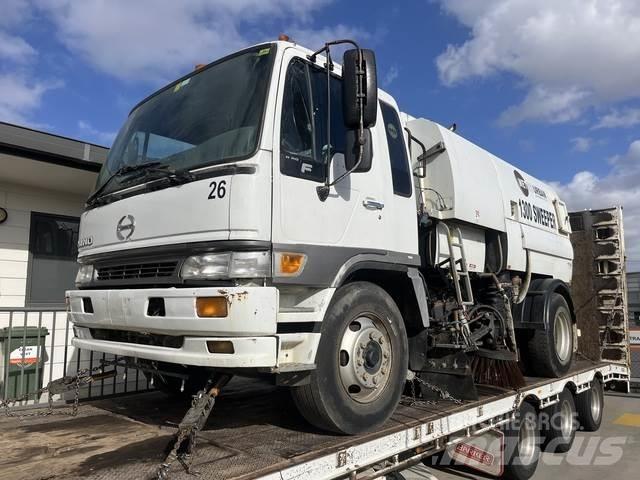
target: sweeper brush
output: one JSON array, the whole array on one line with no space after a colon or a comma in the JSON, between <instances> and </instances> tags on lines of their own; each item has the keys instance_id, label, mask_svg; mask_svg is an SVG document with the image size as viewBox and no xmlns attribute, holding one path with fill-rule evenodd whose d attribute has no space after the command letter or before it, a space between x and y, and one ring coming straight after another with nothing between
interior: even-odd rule
<instances>
[{"instance_id":1,"label":"sweeper brush","mask_svg":"<svg viewBox=\"0 0 640 480\"><path fill-rule=\"evenodd\" d=\"M471 361L471 368L473 373L474 383L479 384L490 385L505 388L517 389L525 386L525 380L519 366L517 356L515 353L507 351L491 351L482 349L475 352Z\"/></svg>"}]
</instances>

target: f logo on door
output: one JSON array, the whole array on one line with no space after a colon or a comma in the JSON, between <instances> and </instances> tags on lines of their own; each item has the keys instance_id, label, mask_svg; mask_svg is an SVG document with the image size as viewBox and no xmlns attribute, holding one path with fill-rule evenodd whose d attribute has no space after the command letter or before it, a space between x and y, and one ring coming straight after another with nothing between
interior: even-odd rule
<instances>
[{"instance_id":1,"label":"f logo on door","mask_svg":"<svg viewBox=\"0 0 640 480\"><path fill-rule=\"evenodd\" d=\"M123 241L129 239L133 235L135 228L135 218L131 215L125 215L118 221L116 229L116 234L119 240Z\"/></svg>"}]
</instances>

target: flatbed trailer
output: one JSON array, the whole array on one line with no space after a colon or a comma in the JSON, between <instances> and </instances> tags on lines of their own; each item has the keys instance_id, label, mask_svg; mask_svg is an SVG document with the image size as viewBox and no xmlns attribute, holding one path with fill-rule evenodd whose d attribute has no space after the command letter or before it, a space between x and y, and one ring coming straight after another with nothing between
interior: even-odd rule
<instances>
[{"instance_id":1,"label":"flatbed trailer","mask_svg":"<svg viewBox=\"0 0 640 480\"><path fill-rule=\"evenodd\" d=\"M509 421L524 400L530 401L542 409L557 402L559 394L567 387L576 394L587 390L597 375L605 385L613 381L629 384L629 371L625 365L577 360L568 375L555 379L526 377L526 386L518 390L479 386L480 399L476 401L441 400L428 404L405 396L391 419L380 429L356 436L331 435L312 428L299 415L286 389L278 388L258 380L234 380L226 387L205 427L199 434L193 467L202 479L248 480L252 479L287 480L298 479L377 478L391 472L405 469L451 444L479 434ZM59 407L54 414L39 416L37 411L20 412L31 416L0 417L0 452L0 478L25 479L121 478L134 479L153 478L188 404L185 400L172 399L159 392L151 391L81 403L76 417L67 416L70 407ZM176 462L169 473L172 479L193 478Z\"/></svg>"}]
</instances>

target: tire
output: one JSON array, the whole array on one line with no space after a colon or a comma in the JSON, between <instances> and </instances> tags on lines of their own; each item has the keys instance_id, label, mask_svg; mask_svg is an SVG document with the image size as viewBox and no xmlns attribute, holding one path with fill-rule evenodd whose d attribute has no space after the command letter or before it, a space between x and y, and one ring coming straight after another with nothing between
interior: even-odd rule
<instances>
[{"instance_id":1,"label":"tire","mask_svg":"<svg viewBox=\"0 0 640 480\"><path fill-rule=\"evenodd\" d=\"M574 347L573 327L571 313L566 301L562 295L553 292L550 304L546 330L536 330L524 350L526 354L526 370L535 376L554 378L559 378L567 373L571 365Z\"/></svg>"},{"instance_id":2,"label":"tire","mask_svg":"<svg viewBox=\"0 0 640 480\"><path fill-rule=\"evenodd\" d=\"M388 419L398 404L404 385L408 364L407 336L401 314L393 299L380 287L368 282L355 282L344 286L335 293L322 324L322 333L317 353L317 368L311 373L309 384L292 388L292 395L297 408L309 423L321 429L342 434L355 434L378 427Z\"/></svg>"},{"instance_id":3,"label":"tire","mask_svg":"<svg viewBox=\"0 0 640 480\"><path fill-rule=\"evenodd\" d=\"M544 448L546 452L559 453L566 453L571 447L575 438L577 427L576 407L573 395L569 390L565 388L559 397L559 402L544 410L547 415L543 422Z\"/></svg>"},{"instance_id":4,"label":"tire","mask_svg":"<svg viewBox=\"0 0 640 480\"><path fill-rule=\"evenodd\" d=\"M602 382L598 377L595 377L589 390L587 390L576 396L575 402L578 419L581 429L588 432L594 432L599 429L603 418L604 402L604 390Z\"/></svg>"},{"instance_id":5,"label":"tire","mask_svg":"<svg viewBox=\"0 0 640 480\"><path fill-rule=\"evenodd\" d=\"M503 430L505 435L504 461L505 463L502 478L513 480L527 480L533 476L537 468L540 456L540 449L541 439L538 418L535 408L527 402L523 402L520 407L513 422L509 423L507 427Z\"/></svg>"}]
</instances>

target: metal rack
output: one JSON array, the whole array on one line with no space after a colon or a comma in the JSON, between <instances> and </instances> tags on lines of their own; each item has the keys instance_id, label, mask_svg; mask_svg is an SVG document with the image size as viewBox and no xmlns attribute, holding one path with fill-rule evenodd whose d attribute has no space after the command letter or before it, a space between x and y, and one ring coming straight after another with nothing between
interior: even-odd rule
<instances>
[{"instance_id":1,"label":"metal rack","mask_svg":"<svg viewBox=\"0 0 640 480\"><path fill-rule=\"evenodd\" d=\"M588 210L569 213L572 230L571 239L575 253L572 292L575 301L577 321L581 336L579 343L580 352L594 360L604 360L629 365L630 360L624 234L622 206L597 210Z\"/></svg>"}]
</instances>

